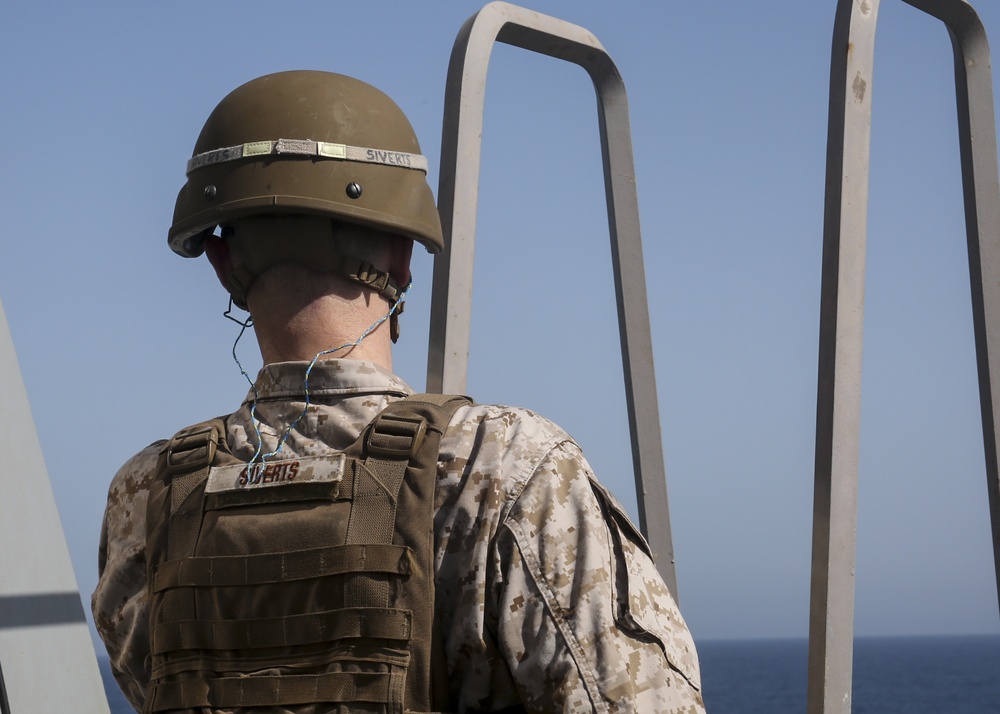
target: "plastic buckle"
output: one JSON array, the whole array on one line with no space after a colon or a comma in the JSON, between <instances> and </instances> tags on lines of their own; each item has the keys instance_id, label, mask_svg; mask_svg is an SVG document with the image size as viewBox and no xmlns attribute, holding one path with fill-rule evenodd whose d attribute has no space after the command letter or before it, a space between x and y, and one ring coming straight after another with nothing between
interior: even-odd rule
<instances>
[{"instance_id":1,"label":"plastic buckle","mask_svg":"<svg viewBox=\"0 0 1000 714\"><path fill-rule=\"evenodd\" d=\"M426 436L427 422L425 418L415 415L383 414L376 418L366 439L367 452L371 455L395 459L408 459L418 452Z\"/></svg>"},{"instance_id":2,"label":"plastic buckle","mask_svg":"<svg viewBox=\"0 0 1000 714\"><path fill-rule=\"evenodd\" d=\"M198 431L180 434L170 441L166 454L166 464L168 469L172 471L185 471L210 465L214 459L217 451L218 432L214 427L208 427Z\"/></svg>"}]
</instances>

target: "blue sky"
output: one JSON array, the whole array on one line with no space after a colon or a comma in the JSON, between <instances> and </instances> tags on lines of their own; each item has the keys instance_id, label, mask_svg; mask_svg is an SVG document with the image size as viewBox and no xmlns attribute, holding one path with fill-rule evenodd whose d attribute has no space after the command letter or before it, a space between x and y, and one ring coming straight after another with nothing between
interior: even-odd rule
<instances>
[{"instance_id":1,"label":"blue sky","mask_svg":"<svg viewBox=\"0 0 1000 714\"><path fill-rule=\"evenodd\" d=\"M227 301L206 262L180 260L165 247L174 200L200 126L221 96L253 76L294 68L326 69L356 76L390 93L410 116L432 165L431 184L436 188L445 74L455 33L480 4L440 0L418 3L107 2L85 4L42 0L9 6L0 29L3 235L0 245L0 289L81 590L88 595L96 581L96 546L107 484L121 463L145 445L197 420L235 410L247 387L229 352L238 328L221 316ZM806 636L807 627L823 195L829 60L835 1L566 3L541 0L530 7L584 26L600 39L621 69L629 94L659 396L682 608L697 638ZM858 531L857 630L860 635L999 632L978 406L949 38L941 23L896 0L882 0L876 51ZM485 122L469 390L478 400L522 404L556 420L580 441L599 475L635 512L593 92L583 70L500 45L491 62ZM431 260L421 254L396 356L397 371L417 389L424 385ZM975 2L989 34L1000 34L1000 5ZM260 364L251 340L239 352L250 371Z\"/></svg>"}]
</instances>

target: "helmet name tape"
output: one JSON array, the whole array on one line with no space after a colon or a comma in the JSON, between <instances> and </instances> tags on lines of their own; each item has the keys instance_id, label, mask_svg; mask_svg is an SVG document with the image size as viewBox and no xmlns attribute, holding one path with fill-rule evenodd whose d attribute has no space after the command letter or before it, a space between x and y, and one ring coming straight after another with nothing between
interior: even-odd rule
<instances>
[{"instance_id":1,"label":"helmet name tape","mask_svg":"<svg viewBox=\"0 0 1000 714\"><path fill-rule=\"evenodd\" d=\"M279 139L275 141L258 141L217 149L196 155L189 160L187 166L187 174L205 166L251 157L272 156L302 156L320 159L327 159L396 166L420 171L426 174L428 170L428 161L423 155L318 141L297 139Z\"/></svg>"}]
</instances>

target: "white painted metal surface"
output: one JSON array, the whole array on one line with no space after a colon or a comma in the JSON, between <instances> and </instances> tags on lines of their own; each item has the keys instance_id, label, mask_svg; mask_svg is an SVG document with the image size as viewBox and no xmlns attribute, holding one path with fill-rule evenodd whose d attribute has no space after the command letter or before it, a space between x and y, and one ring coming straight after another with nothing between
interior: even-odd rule
<instances>
[{"instance_id":1,"label":"white painted metal surface","mask_svg":"<svg viewBox=\"0 0 1000 714\"><path fill-rule=\"evenodd\" d=\"M43 712L72 712L76 714L108 714L109 710L81 600L6 319L0 303L0 491L0 665L6 697L3 714L35 714Z\"/></svg>"}]
</instances>

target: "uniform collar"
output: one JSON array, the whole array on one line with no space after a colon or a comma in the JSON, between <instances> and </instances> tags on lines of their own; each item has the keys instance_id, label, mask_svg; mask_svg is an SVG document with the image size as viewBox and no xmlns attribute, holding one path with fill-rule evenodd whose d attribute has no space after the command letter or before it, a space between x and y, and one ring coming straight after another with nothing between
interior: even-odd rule
<instances>
[{"instance_id":1,"label":"uniform collar","mask_svg":"<svg viewBox=\"0 0 1000 714\"><path fill-rule=\"evenodd\" d=\"M368 360L330 359L317 362L309 373L308 392L311 397L366 394L383 394L403 397L412 394L414 390L405 382L394 374L375 363ZM300 400L305 394L305 379L309 361L294 361L269 364L261 369L255 382L256 394L251 388L244 403L253 403L255 396L258 403L265 400Z\"/></svg>"}]
</instances>

